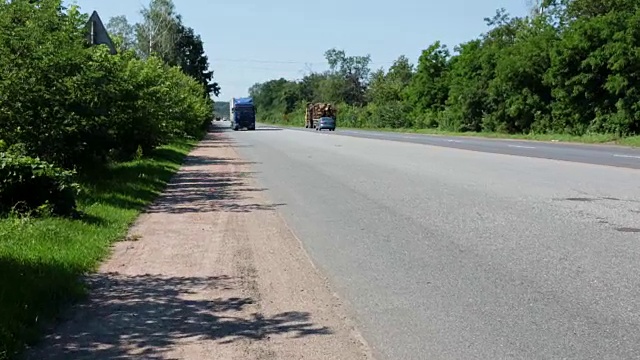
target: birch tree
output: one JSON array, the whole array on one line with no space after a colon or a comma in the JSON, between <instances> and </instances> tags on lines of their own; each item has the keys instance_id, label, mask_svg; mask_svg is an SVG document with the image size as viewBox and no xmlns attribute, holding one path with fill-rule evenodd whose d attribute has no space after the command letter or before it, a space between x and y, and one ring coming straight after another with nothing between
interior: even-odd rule
<instances>
[{"instance_id":1,"label":"birch tree","mask_svg":"<svg viewBox=\"0 0 640 360\"><path fill-rule=\"evenodd\" d=\"M175 6L172 0L151 0L147 7L143 7L140 12L142 16L142 22L136 25L136 34L138 51L141 57L146 58L152 55L158 56L169 64L177 64L176 44L179 39L180 30L179 32L180 16L175 13Z\"/></svg>"}]
</instances>

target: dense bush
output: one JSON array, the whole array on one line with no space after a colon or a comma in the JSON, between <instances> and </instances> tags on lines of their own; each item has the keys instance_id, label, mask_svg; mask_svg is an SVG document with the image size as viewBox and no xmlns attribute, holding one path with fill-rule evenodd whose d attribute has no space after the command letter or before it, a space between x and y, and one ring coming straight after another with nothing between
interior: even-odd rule
<instances>
[{"instance_id":1,"label":"dense bush","mask_svg":"<svg viewBox=\"0 0 640 360\"><path fill-rule=\"evenodd\" d=\"M213 103L208 94L219 90L216 84L208 85L213 73L206 71L207 58L196 51L187 52L180 58L183 66L172 66L152 52L142 59L134 49L123 49L113 56L105 46L90 46L85 38L88 16L79 12L75 6L65 10L60 0L16 0L0 2L0 140L0 151L8 151L0 156L0 212L18 211L49 210L57 214L70 214L75 208L74 185L71 180L72 173L63 169L85 169L105 164L113 160L126 160L146 154L158 146L179 138L199 136L213 115ZM201 46L199 38L183 26L182 30L190 32L177 47L190 48Z\"/></svg>"},{"instance_id":2,"label":"dense bush","mask_svg":"<svg viewBox=\"0 0 640 360\"><path fill-rule=\"evenodd\" d=\"M290 104L303 104L308 101L326 101L338 104L341 126L405 128L434 128L450 131L485 131L509 133L562 133L576 135L599 133L615 136L640 135L640 50L640 3L636 0L544 0L541 11L528 17L512 18L502 8L491 18L485 19L489 28L483 36L458 45L454 56L445 45L436 42L423 51L415 67L402 55L388 70L370 71L368 57L345 55L342 51L330 50L325 53L330 70L322 73L313 73L298 81L279 79L255 85L250 89L261 117L268 121L292 121L290 115L297 117L296 124L302 125L303 121L297 109L292 110ZM363 85L365 89L364 102L362 96Z\"/></svg>"},{"instance_id":3,"label":"dense bush","mask_svg":"<svg viewBox=\"0 0 640 360\"><path fill-rule=\"evenodd\" d=\"M0 213L17 212L21 213L38 211L41 215L43 212L61 215L69 215L73 213L76 207L75 197L79 186L73 182L73 172L63 170L41 160L22 155L0 152Z\"/></svg>"},{"instance_id":4,"label":"dense bush","mask_svg":"<svg viewBox=\"0 0 640 360\"><path fill-rule=\"evenodd\" d=\"M0 2L0 137L10 146L17 143L24 144L28 155L39 158L65 168L81 168L107 162L112 159L132 158L140 147L145 152L176 137L198 136L206 123L212 119L212 102L205 93L202 84L176 67L172 67L154 56L140 60L132 49L112 56L104 46L88 46L85 39L84 25L88 17L73 7L63 13L60 0L43 0L36 3L26 0Z\"/></svg>"}]
</instances>

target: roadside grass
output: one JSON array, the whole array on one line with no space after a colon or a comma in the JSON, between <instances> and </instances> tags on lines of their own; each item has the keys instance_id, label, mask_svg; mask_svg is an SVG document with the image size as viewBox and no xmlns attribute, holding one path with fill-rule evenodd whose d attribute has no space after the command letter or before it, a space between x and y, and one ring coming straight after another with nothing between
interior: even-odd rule
<instances>
[{"instance_id":1,"label":"roadside grass","mask_svg":"<svg viewBox=\"0 0 640 360\"><path fill-rule=\"evenodd\" d=\"M608 144L635 147L640 147L640 136L621 137L611 134L592 134L581 136L575 136L563 134L510 134L482 132L453 132L434 129L392 128L363 128L343 127L338 124L339 128L351 130L376 131L384 132L407 133L447 136L472 137L499 139L526 140L536 141L559 142L594 144ZM278 122L260 120L260 122L284 127L295 128L303 128L303 122L299 125L285 124Z\"/></svg>"},{"instance_id":2,"label":"roadside grass","mask_svg":"<svg viewBox=\"0 0 640 360\"><path fill-rule=\"evenodd\" d=\"M143 208L154 200L180 166L187 153L192 149L196 142L184 140L157 149L147 157L134 161L115 164L80 180L83 190L78 200L78 208L81 214L78 219L50 218L22 218L14 216L0 220L0 359L10 359L22 352L26 345L36 343L44 327L54 321L66 306L83 298L86 294L82 281L82 276L96 270L100 262L109 252L112 243L125 237L128 228Z\"/></svg>"}]
</instances>

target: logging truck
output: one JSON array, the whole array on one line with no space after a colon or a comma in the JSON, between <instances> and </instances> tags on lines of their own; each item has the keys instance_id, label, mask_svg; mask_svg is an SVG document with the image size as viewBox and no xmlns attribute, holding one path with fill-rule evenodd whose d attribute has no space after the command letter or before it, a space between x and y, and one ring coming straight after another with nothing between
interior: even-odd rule
<instances>
[{"instance_id":1,"label":"logging truck","mask_svg":"<svg viewBox=\"0 0 640 360\"><path fill-rule=\"evenodd\" d=\"M316 128L319 119L324 118L330 118L334 120L334 123L337 119L337 110L332 104L328 103L308 103L306 107L305 116L305 128Z\"/></svg>"}]
</instances>

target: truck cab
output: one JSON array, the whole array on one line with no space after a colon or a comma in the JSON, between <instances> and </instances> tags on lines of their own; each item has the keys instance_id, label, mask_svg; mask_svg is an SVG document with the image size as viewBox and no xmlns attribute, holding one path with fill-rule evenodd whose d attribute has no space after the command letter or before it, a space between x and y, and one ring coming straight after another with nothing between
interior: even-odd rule
<instances>
[{"instance_id":1,"label":"truck cab","mask_svg":"<svg viewBox=\"0 0 640 360\"><path fill-rule=\"evenodd\" d=\"M255 130L256 114L255 107L253 103L253 99L249 97L250 98L232 98L230 105L230 127L235 131L245 128L248 130Z\"/></svg>"}]
</instances>

